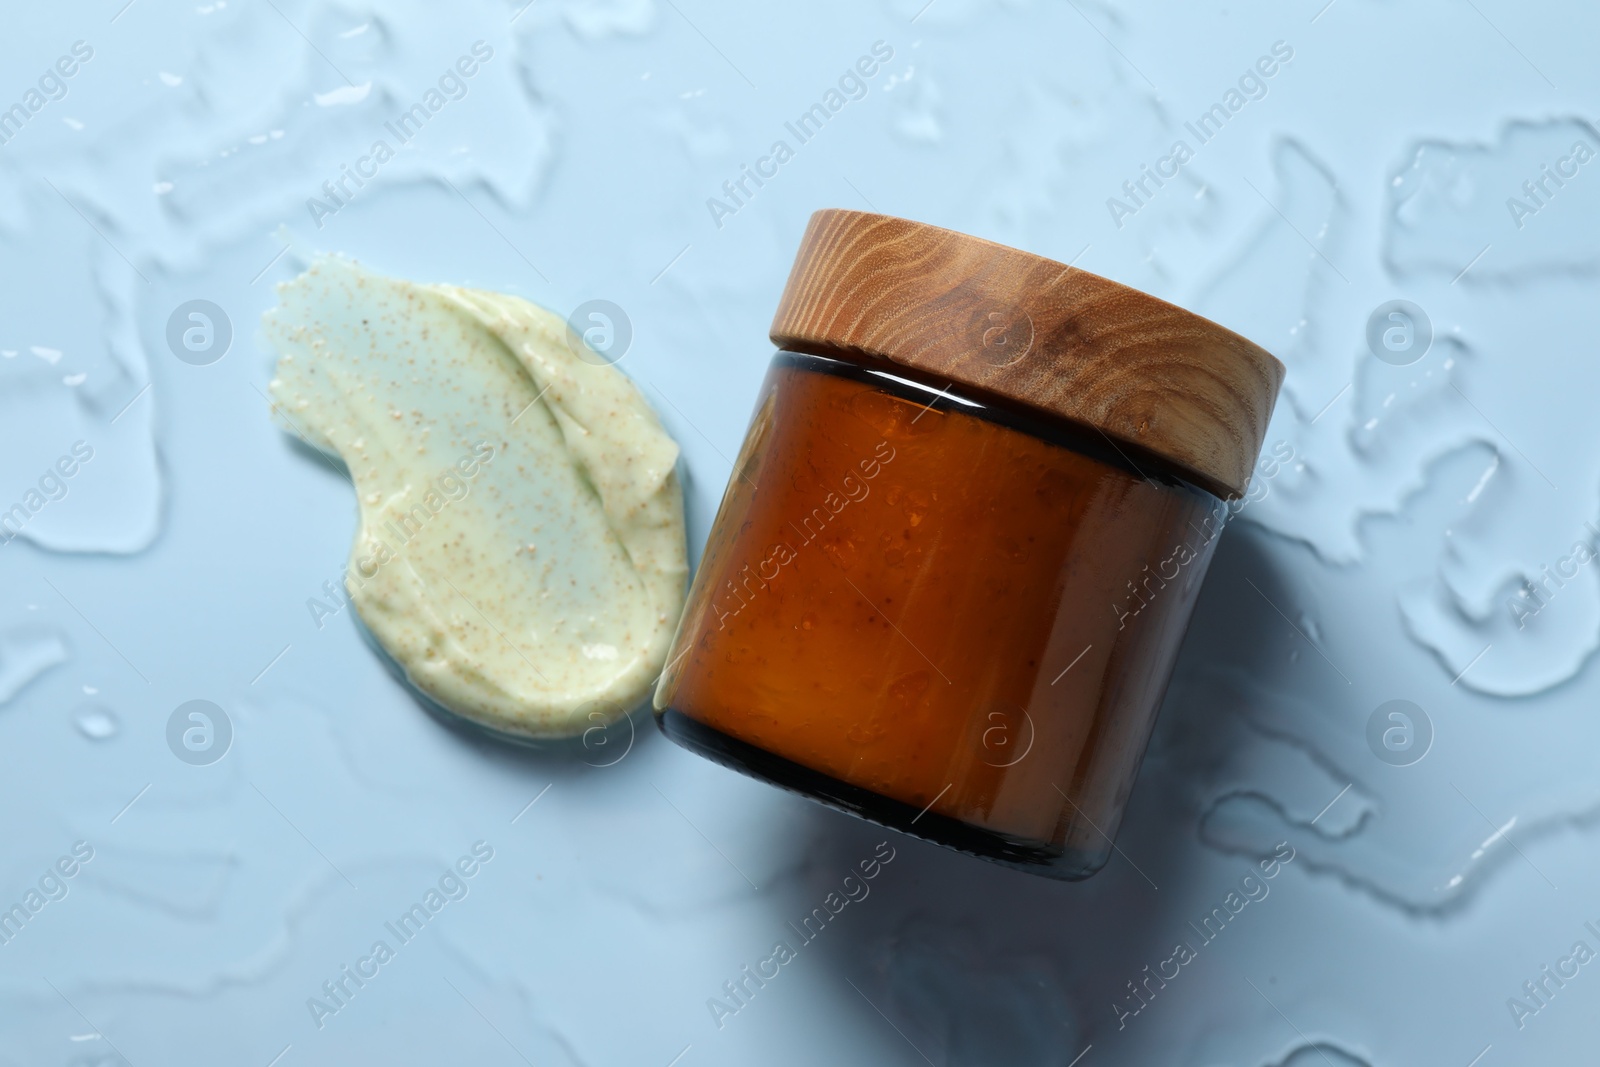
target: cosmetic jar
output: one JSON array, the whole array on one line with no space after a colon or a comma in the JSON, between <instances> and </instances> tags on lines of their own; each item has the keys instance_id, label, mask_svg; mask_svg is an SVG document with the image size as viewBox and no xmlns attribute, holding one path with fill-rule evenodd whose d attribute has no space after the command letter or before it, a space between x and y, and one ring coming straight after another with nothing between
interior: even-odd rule
<instances>
[{"instance_id":1,"label":"cosmetic jar","mask_svg":"<svg viewBox=\"0 0 1600 1067\"><path fill-rule=\"evenodd\" d=\"M1246 492L1284 371L1271 354L1216 324L1158 299L1054 261L947 230L884 216L830 209L812 216L770 332L777 348L702 558L654 700L658 724L677 743L747 774L953 849L1058 879L1086 878L1105 863L1230 500Z\"/></svg>"}]
</instances>

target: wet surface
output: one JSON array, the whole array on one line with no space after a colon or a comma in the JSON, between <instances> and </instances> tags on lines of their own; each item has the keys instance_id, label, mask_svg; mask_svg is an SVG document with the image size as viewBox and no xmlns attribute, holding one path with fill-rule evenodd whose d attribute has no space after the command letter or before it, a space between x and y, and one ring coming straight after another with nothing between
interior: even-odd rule
<instances>
[{"instance_id":1,"label":"wet surface","mask_svg":"<svg viewBox=\"0 0 1600 1067\"><path fill-rule=\"evenodd\" d=\"M0 512L12 516L0 555L0 795L10 819L0 858L0 948L0 1064L420 1062L1352 1065L1572 1062L1593 1042L1600 983L1575 943L1600 952L1600 735L1594 653L1600 634L1592 358L1596 253L1595 11L1487 2L1125 5L918 0L755 10L706 2L112 3L17 14L0 44L0 134ZM681 445L690 545L698 555L772 351L764 336L807 214L822 206L865 207L977 233L1095 271L1205 313L1276 353L1290 368L1251 495L1219 547L1110 865L1084 884L1056 885L895 836L762 786L671 746L649 726L550 751L510 748L430 717L366 646L349 613L310 610L342 572L357 519L349 482L272 425L265 393L274 360L255 323L315 252L347 253L385 273L519 294L566 315L590 299L614 301L631 322L627 372ZM830 913L824 901L886 839L894 851L863 899ZM803 141L785 126L834 91L843 103ZM1294 855L1266 880L1259 865L1285 842Z\"/></svg>"}]
</instances>

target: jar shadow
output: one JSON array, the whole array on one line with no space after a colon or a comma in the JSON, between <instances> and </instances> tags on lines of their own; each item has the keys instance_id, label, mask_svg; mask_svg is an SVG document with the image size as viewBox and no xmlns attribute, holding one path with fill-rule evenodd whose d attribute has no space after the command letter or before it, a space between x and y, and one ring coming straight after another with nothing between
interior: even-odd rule
<instances>
[{"instance_id":1,"label":"jar shadow","mask_svg":"<svg viewBox=\"0 0 1600 1067\"><path fill-rule=\"evenodd\" d=\"M847 874L865 884L866 896L843 907L806 952L824 962L841 1017L854 1019L851 1033L882 1033L879 1062L936 1065L972 1063L1067 1064L1092 1042L1097 1063L1117 1062L1117 1045L1134 1058L1138 1048L1118 1031L1136 1024L1121 1012L1144 1003L1131 997L1129 983L1146 979L1146 968L1169 958L1177 940L1197 941L1192 926L1234 886L1220 881L1200 839L1203 760L1175 758L1201 734L1205 752L1263 745L1237 716L1218 715L1204 688L1184 682L1218 668L1258 675L1287 627L1274 605L1290 602L1264 548L1267 533L1240 525L1219 542L1145 760L1107 867L1081 883L1058 882L968 857L818 805L809 805L815 835L806 870L773 894L780 929L820 910ZM886 846L894 856L869 883L860 868ZM1210 979L1190 979L1194 986L1237 979L1226 962L1212 961ZM1238 856L1235 881L1253 861Z\"/></svg>"}]
</instances>

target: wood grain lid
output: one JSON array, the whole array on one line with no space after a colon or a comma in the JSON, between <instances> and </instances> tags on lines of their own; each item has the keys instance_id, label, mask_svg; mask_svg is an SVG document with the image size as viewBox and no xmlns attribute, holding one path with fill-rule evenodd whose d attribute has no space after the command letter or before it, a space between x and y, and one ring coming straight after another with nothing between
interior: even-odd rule
<instances>
[{"instance_id":1,"label":"wood grain lid","mask_svg":"<svg viewBox=\"0 0 1600 1067\"><path fill-rule=\"evenodd\" d=\"M812 215L771 327L770 339L782 349L913 367L1100 431L1137 461L1140 455L1166 462L1176 474L1221 497L1244 495L1286 368L1267 351L1201 316L1110 280L1045 258L957 232L894 217L829 208Z\"/></svg>"}]
</instances>

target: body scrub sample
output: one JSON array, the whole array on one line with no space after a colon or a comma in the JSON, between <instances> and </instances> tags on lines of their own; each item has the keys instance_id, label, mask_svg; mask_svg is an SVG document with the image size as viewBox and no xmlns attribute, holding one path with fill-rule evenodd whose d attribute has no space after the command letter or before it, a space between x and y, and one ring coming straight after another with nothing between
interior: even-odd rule
<instances>
[{"instance_id":1,"label":"body scrub sample","mask_svg":"<svg viewBox=\"0 0 1600 1067\"><path fill-rule=\"evenodd\" d=\"M520 298L444 285L423 285L373 274L347 261L325 256L279 290L280 304L263 317L264 333L280 354L271 390L276 418L288 430L344 461L357 492L361 518L346 570L346 586L365 626L420 691L452 711L498 731L529 737L573 736L617 718L642 701L659 672L682 606L687 567L681 490L674 469L679 450L631 381L599 358L582 359L563 319Z\"/></svg>"}]
</instances>

